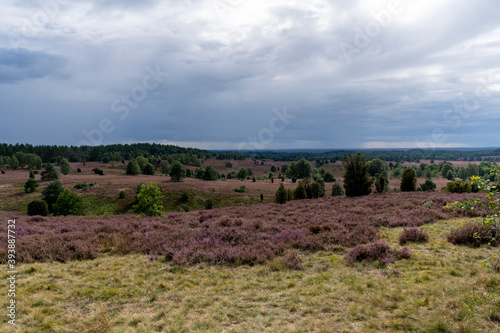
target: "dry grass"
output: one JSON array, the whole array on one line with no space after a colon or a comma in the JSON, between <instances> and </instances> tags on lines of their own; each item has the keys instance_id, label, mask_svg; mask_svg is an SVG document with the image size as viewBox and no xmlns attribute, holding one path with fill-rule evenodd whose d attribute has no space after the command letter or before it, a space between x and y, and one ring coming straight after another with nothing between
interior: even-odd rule
<instances>
[{"instance_id":1,"label":"dry grass","mask_svg":"<svg viewBox=\"0 0 500 333\"><path fill-rule=\"evenodd\" d=\"M344 253L334 252L302 253L303 269L298 271L282 269L272 264L251 267L243 266L235 268L201 265L188 268L179 268L157 260L151 261L144 255L106 256L90 261L43 264L19 264L18 286L19 324L15 330L8 326L4 317L0 326L1 332L265 332L500 332L500 275L483 267L480 262L490 254L491 249L487 247L474 248L454 246L446 241L446 233L462 225L468 220L461 219L440 222L422 227L429 233L429 243L408 245L414 257L380 268L374 265L348 267L344 263ZM381 228L382 239L395 247L402 228ZM0 288L6 291L6 274L1 277ZM7 305L4 297L2 308Z\"/></svg>"}]
</instances>

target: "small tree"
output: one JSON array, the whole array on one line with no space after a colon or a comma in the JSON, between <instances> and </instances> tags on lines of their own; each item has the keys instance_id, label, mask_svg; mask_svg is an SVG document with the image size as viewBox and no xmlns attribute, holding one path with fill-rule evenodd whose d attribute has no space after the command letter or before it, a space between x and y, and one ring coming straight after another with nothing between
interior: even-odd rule
<instances>
[{"instance_id":1,"label":"small tree","mask_svg":"<svg viewBox=\"0 0 500 333\"><path fill-rule=\"evenodd\" d=\"M32 169L31 171L30 169L29 174L29 178L31 179L35 179L35 174Z\"/></svg>"},{"instance_id":2,"label":"small tree","mask_svg":"<svg viewBox=\"0 0 500 333\"><path fill-rule=\"evenodd\" d=\"M371 187L374 181L368 174L369 165L366 161L366 157L361 155L359 152L353 156L350 154L345 154L342 164L344 168L344 187L346 196L350 197L361 196L370 194L372 190Z\"/></svg>"},{"instance_id":3,"label":"small tree","mask_svg":"<svg viewBox=\"0 0 500 333\"><path fill-rule=\"evenodd\" d=\"M127 165L126 172L127 175L138 175L141 171L140 167L134 159L131 159Z\"/></svg>"},{"instance_id":4,"label":"small tree","mask_svg":"<svg viewBox=\"0 0 500 333\"><path fill-rule=\"evenodd\" d=\"M66 158L62 158L60 164L60 169L62 174L65 175L69 174L71 171L72 170L69 162Z\"/></svg>"},{"instance_id":5,"label":"small tree","mask_svg":"<svg viewBox=\"0 0 500 333\"><path fill-rule=\"evenodd\" d=\"M73 215L84 215L84 203L82 197L68 189L64 189L60 194L57 200L53 205L54 216L64 215L62 216Z\"/></svg>"},{"instance_id":6,"label":"small tree","mask_svg":"<svg viewBox=\"0 0 500 333\"><path fill-rule=\"evenodd\" d=\"M210 181L214 181L218 180L219 176L218 172L211 166L207 166L204 173L204 180Z\"/></svg>"},{"instance_id":7,"label":"small tree","mask_svg":"<svg viewBox=\"0 0 500 333\"><path fill-rule=\"evenodd\" d=\"M184 171L180 162L176 161L177 162L174 162L170 171L170 176L173 181L180 182L184 177L185 179L185 171Z\"/></svg>"},{"instance_id":8,"label":"small tree","mask_svg":"<svg viewBox=\"0 0 500 333\"><path fill-rule=\"evenodd\" d=\"M237 178L241 180L243 180L247 178L248 176L248 170L246 168L242 167L240 167L237 173Z\"/></svg>"},{"instance_id":9,"label":"small tree","mask_svg":"<svg viewBox=\"0 0 500 333\"><path fill-rule=\"evenodd\" d=\"M153 175L155 174L154 169L152 165L152 164L149 163L145 165L143 169L143 174L146 175Z\"/></svg>"},{"instance_id":10,"label":"small tree","mask_svg":"<svg viewBox=\"0 0 500 333\"><path fill-rule=\"evenodd\" d=\"M160 163L160 169L162 174L168 175L170 170L170 165L167 160L162 160Z\"/></svg>"},{"instance_id":11,"label":"small tree","mask_svg":"<svg viewBox=\"0 0 500 333\"><path fill-rule=\"evenodd\" d=\"M283 184L280 184L280 185L276 193L275 194L275 202L281 204L285 204L287 201L288 194Z\"/></svg>"},{"instance_id":12,"label":"small tree","mask_svg":"<svg viewBox=\"0 0 500 333\"><path fill-rule=\"evenodd\" d=\"M41 173L41 181L52 181L60 178L60 174L59 173L56 169L54 165L50 163L49 162L46 166L45 170Z\"/></svg>"},{"instance_id":13,"label":"small tree","mask_svg":"<svg viewBox=\"0 0 500 333\"><path fill-rule=\"evenodd\" d=\"M29 178L26 182L24 186L25 191L26 193L30 193L34 192L39 185L37 181L35 179L31 178Z\"/></svg>"},{"instance_id":14,"label":"small tree","mask_svg":"<svg viewBox=\"0 0 500 333\"><path fill-rule=\"evenodd\" d=\"M30 216L39 215L43 216L47 216L49 212L47 203L43 200L32 200L28 205L27 210L27 214Z\"/></svg>"},{"instance_id":15,"label":"small tree","mask_svg":"<svg viewBox=\"0 0 500 333\"><path fill-rule=\"evenodd\" d=\"M333 197L337 196L341 196L344 195L344 192L340 184L337 183L332 186L332 195Z\"/></svg>"},{"instance_id":16,"label":"small tree","mask_svg":"<svg viewBox=\"0 0 500 333\"><path fill-rule=\"evenodd\" d=\"M416 180L417 182L415 171L411 168L405 168L402 175L401 180L400 190L403 192L412 192L416 191Z\"/></svg>"},{"instance_id":17,"label":"small tree","mask_svg":"<svg viewBox=\"0 0 500 333\"><path fill-rule=\"evenodd\" d=\"M423 185L422 183L420 186L420 190L423 191L434 191L436 188L436 184L429 179L426 179L426 180Z\"/></svg>"},{"instance_id":18,"label":"small tree","mask_svg":"<svg viewBox=\"0 0 500 333\"><path fill-rule=\"evenodd\" d=\"M61 183L59 180L56 180L51 183L47 185L47 187L43 190L42 195L42 199L47 202L48 207L50 212L51 210L52 212L52 207L53 205L57 200L61 192L62 193L64 189Z\"/></svg>"},{"instance_id":19,"label":"small tree","mask_svg":"<svg viewBox=\"0 0 500 333\"><path fill-rule=\"evenodd\" d=\"M328 182L327 183L331 182L335 182L336 180L333 175L329 172L326 172L323 177L324 182Z\"/></svg>"},{"instance_id":20,"label":"small tree","mask_svg":"<svg viewBox=\"0 0 500 333\"><path fill-rule=\"evenodd\" d=\"M152 182L150 185L142 184L139 191L137 195L137 204L133 208L135 213L143 214L149 216L163 216L163 195L161 190L156 183Z\"/></svg>"},{"instance_id":21,"label":"small tree","mask_svg":"<svg viewBox=\"0 0 500 333\"><path fill-rule=\"evenodd\" d=\"M378 177L377 181L375 182L375 186L377 193L384 193L386 190L386 179L384 175L385 174L380 174Z\"/></svg>"},{"instance_id":22,"label":"small tree","mask_svg":"<svg viewBox=\"0 0 500 333\"><path fill-rule=\"evenodd\" d=\"M294 199L297 200L306 199L307 197L306 187L305 186L303 182L299 182L299 183L295 189L294 192Z\"/></svg>"}]
</instances>

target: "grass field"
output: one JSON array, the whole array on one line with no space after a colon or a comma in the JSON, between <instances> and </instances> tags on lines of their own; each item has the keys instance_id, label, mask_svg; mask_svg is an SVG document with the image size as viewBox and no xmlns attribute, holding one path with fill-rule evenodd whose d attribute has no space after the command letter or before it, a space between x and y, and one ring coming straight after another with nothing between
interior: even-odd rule
<instances>
[{"instance_id":1,"label":"grass field","mask_svg":"<svg viewBox=\"0 0 500 333\"><path fill-rule=\"evenodd\" d=\"M283 269L276 261L264 265L231 267L200 264L192 267L177 267L158 259L154 261L143 255L114 256L108 255L92 260L63 263L44 263L24 264L18 265L18 327L13 330L3 317L0 330L4 332L264 332L500 332L500 275L482 266L481 261L489 256L491 249L485 246L479 248L459 247L446 242L445 236L452 229L461 226L467 220L455 219L424 226L430 236L429 243L407 245L413 253L412 258L380 268L376 264L345 266L343 252L300 253L304 268L300 270ZM400 228L381 228L381 238L395 247ZM0 281L0 288L7 290L5 273ZM7 304L2 300L2 309Z\"/></svg>"}]
</instances>

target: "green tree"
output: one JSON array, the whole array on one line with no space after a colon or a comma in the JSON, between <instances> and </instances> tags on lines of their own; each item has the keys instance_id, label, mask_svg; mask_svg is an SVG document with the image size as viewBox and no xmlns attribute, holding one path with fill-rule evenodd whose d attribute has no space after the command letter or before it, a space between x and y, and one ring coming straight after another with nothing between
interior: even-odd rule
<instances>
[{"instance_id":1,"label":"green tree","mask_svg":"<svg viewBox=\"0 0 500 333\"><path fill-rule=\"evenodd\" d=\"M41 181L50 181L55 180L60 178L60 174L59 173L56 169L54 165L50 163L49 162L46 166L45 170L41 173Z\"/></svg>"},{"instance_id":2,"label":"green tree","mask_svg":"<svg viewBox=\"0 0 500 333\"><path fill-rule=\"evenodd\" d=\"M384 175L385 174L379 174L379 175L376 182L375 181L375 186L377 193L384 193L386 190L386 179Z\"/></svg>"},{"instance_id":3,"label":"green tree","mask_svg":"<svg viewBox=\"0 0 500 333\"><path fill-rule=\"evenodd\" d=\"M337 183L332 186L332 195L333 197L337 196L341 196L344 195L344 192L340 184Z\"/></svg>"},{"instance_id":4,"label":"green tree","mask_svg":"<svg viewBox=\"0 0 500 333\"><path fill-rule=\"evenodd\" d=\"M303 179L310 178L312 173L312 167L310 163L310 162L303 158L296 162L292 162L289 168L286 169L286 174L288 178Z\"/></svg>"},{"instance_id":5,"label":"green tree","mask_svg":"<svg viewBox=\"0 0 500 333\"><path fill-rule=\"evenodd\" d=\"M146 165L150 163L148 159L143 156L138 156L136 159L136 161L142 172L142 171Z\"/></svg>"},{"instance_id":6,"label":"green tree","mask_svg":"<svg viewBox=\"0 0 500 333\"><path fill-rule=\"evenodd\" d=\"M276 193L275 194L275 202L281 204L285 204L287 201L288 195L287 191L282 183L281 183Z\"/></svg>"},{"instance_id":7,"label":"green tree","mask_svg":"<svg viewBox=\"0 0 500 333\"><path fill-rule=\"evenodd\" d=\"M54 208L52 207L53 205L57 200L60 194L61 193L62 193L64 189L62 186L61 182L58 180L54 180L54 181L47 185L45 189L42 192L42 199L47 202L48 207L50 212Z\"/></svg>"},{"instance_id":8,"label":"green tree","mask_svg":"<svg viewBox=\"0 0 500 333\"><path fill-rule=\"evenodd\" d=\"M62 174L65 175L69 174L71 171L72 170L69 162L66 158L62 158L60 164L60 169Z\"/></svg>"},{"instance_id":9,"label":"green tree","mask_svg":"<svg viewBox=\"0 0 500 333\"><path fill-rule=\"evenodd\" d=\"M416 191L416 181L417 183L416 175L415 171L411 168L405 168L402 175L401 180L400 190L403 192L412 192Z\"/></svg>"},{"instance_id":10,"label":"green tree","mask_svg":"<svg viewBox=\"0 0 500 333\"><path fill-rule=\"evenodd\" d=\"M29 178L34 179L35 179L35 174L31 169L29 172Z\"/></svg>"},{"instance_id":11,"label":"green tree","mask_svg":"<svg viewBox=\"0 0 500 333\"><path fill-rule=\"evenodd\" d=\"M379 175L383 175L387 180L388 172L388 166L387 162L381 160L381 159L377 158L372 160L369 163L369 167L368 171L369 175L377 179Z\"/></svg>"},{"instance_id":12,"label":"green tree","mask_svg":"<svg viewBox=\"0 0 500 333\"><path fill-rule=\"evenodd\" d=\"M371 187L374 181L368 174L369 165L366 161L366 157L361 155L359 152L353 156L350 154L346 154L344 155L342 164L344 169L344 187L346 196L350 197L361 196L370 194L372 190Z\"/></svg>"},{"instance_id":13,"label":"green tree","mask_svg":"<svg viewBox=\"0 0 500 333\"><path fill-rule=\"evenodd\" d=\"M13 155L10 160L9 167L10 169L15 170L19 168L20 167L20 163L18 159L15 155Z\"/></svg>"},{"instance_id":14,"label":"green tree","mask_svg":"<svg viewBox=\"0 0 500 333\"><path fill-rule=\"evenodd\" d=\"M175 161L172 166L171 170L170 171L170 176L173 181L180 182L184 177L185 179L185 172L182 167L181 163L177 161Z\"/></svg>"},{"instance_id":15,"label":"green tree","mask_svg":"<svg viewBox=\"0 0 500 333\"><path fill-rule=\"evenodd\" d=\"M237 173L237 178L241 180L243 180L247 178L248 176L248 170L246 168L242 167L240 167Z\"/></svg>"},{"instance_id":16,"label":"green tree","mask_svg":"<svg viewBox=\"0 0 500 333\"><path fill-rule=\"evenodd\" d=\"M77 194L73 192L68 189L64 189L62 193L58 196L57 201L53 205L53 210L55 216L79 215L84 215L84 211L85 211L83 199Z\"/></svg>"},{"instance_id":17,"label":"green tree","mask_svg":"<svg viewBox=\"0 0 500 333\"><path fill-rule=\"evenodd\" d=\"M443 162L445 163L441 164L441 169L440 169L442 178L446 178L448 174L448 173L450 170L453 171L453 166L452 164L448 162Z\"/></svg>"},{"instance_id":18,"label":"green tree","mask_svg":"<svg viewBox=\"0 0 500 333\"><path fill-rule=\"evenodd\" d=\"M335 182L336 180L333 175L329 172L327 172L325 173L323 178L325 182Z\"/></svg>"},{"instance_id":19,"label":"green tree","mask_svg":"<svg viewBox=\"0 0 500 333\"><path fill-rule=\"evenodd\" d=\"M429 179L425 179L427 180L422 184L420 186L420 190L425 191L434 191L436 188L436 184Z\"/></svg>"},{"instance_id":20,"label":"green tree","mask_svg":"<svg viewBox=\"0 0 500 333\"><path fill-rule=\"evenodd\" d=\"M150 185L142 184L139 191L137 195L137 204L133 208L135 213L143 214L149 216L164 216L163 207L163 195L161 189L157 184L153 182ZM182 171L182 165L181 168Z\"/></svg>"},{"instance_id":21,"label":"green tree","mask_svg":"<svg viewBox=\"0 0 500 333\"><path fill-rule=\"evenodd\" d=\"M34 192L39 185L37 181L35 179L31 178L29 178L26 182L24 186L24 189L26 193L30 193Z\"/></svg>"},{"instance_id":22,"label":"green tree","mask_svg":"<svg viewBox=\"0 0 500 333\"><path fill-rule=\"evenodd\" d=\"M43 200L33 200L28 204L27 211L27 215L31 216L38 215L43 216L47 216L49 213L47 203Z\"/></svg>"},{"instance_id":23,"label":"green tree","mask_svg":"<svg viewBox=\"0 0 500 333\"><path fill-rule=\"evenodd\" d=\"M170 166L167 160L162 160L160 163L160 169L162 174L168 175L170 170Z\"/></svg>"},{"instance_id":24,"label":"green tree","mask_svg":"<svg viewBox=\"0 0 500 333\"><path fill-rule=\"evenodd\" d=\"M324 185L321 184L323 183L317 182L313 182L313 183L309 185L310 198L313 199L320 198L325 196L325 192Z\"/></svg>"},{"instance_id":25,"label":"green tree","mask_svg":"<svg viewBox=\"0 0 500 333\"><path fill-rule=\"evenodd\" d=\"M148 163L144 166L143 170L143 174L148 175L154 175L155 173L154 169L152 165L153 164Z\"/></svg>"},{"instance_id":26,"label":"green tree","mask_svg":"<svg viewBox=\"0 0 500 333\"><path fill-rule=\"evenodd\" d=\"M127 175L137 175L142 172L141 171L141 170L135 159L133 159L129 161L127 165L126 172Z\"/></svg>"},{"instance_id":27,"label":"green tree","mask_svg":"<svg viewBox=\"0 0 500 333\"><path fill-rule=\"evenodd\" d=\"M297 200L306 199L307 197L306 187L305 186L303 182L299 182L297 186L294 191L294 199Z\"/></svg>"},{"instance_id":28,"label":"green tree","mask_svg":"<svg viewBox=\"0 0 500 333\"><path fill-rule=\"evenodd\" d=\"M204 180L210 181L214 181L218 180L219 176L218 172L211 166L207 166L204 173Z\"/></svg>"},{"instance_id":29,"label":"green tree","mask_svg":"<svg viewBox=\"0 0 500 333\"><path fill-rule=\"evenodd\" d=\"M445 178L449 180L453 180L454 179L454 175L452 170L449 170L448 173L447 173Z\"/></svg>"}]
</instances>

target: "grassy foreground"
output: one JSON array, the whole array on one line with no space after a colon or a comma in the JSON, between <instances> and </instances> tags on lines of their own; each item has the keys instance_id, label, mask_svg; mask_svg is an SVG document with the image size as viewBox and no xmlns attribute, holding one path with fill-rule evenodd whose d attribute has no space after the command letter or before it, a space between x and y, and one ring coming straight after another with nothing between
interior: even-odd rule
<instances>
[{"instance_id":1,"label":"grassy foreground","mask_svg":"<svg viewBox=\"0 0 500 333\"><path fill-rule=\"evenodd\" d=\"M500 275L482 266L481 261L487 258L492 251L489 247L473 248L456 246L446 242L446 233L462 225L468 220L458 219L424 226L431 238L427 244L407 244L414 257L381 268L374 265L347 267L344 263L344 253L322 252L314 254L301 253L305 269L298 271L282 269L275 262L261 266L226 267L201 265L187 268L175 267L160 260L151 260L145 255L107 256L90 261L43 264L23 264L18 266L17 296L18 310L17 328L7 324L7 317L3 315L0 332L309 332L500 332ZM382 228L381 239L396 247L398 235L402 228ZM7 292L7 274L1 277L0 288ZM2 309L8 305L3 297Z\"/></svg>"}]
</instances>

